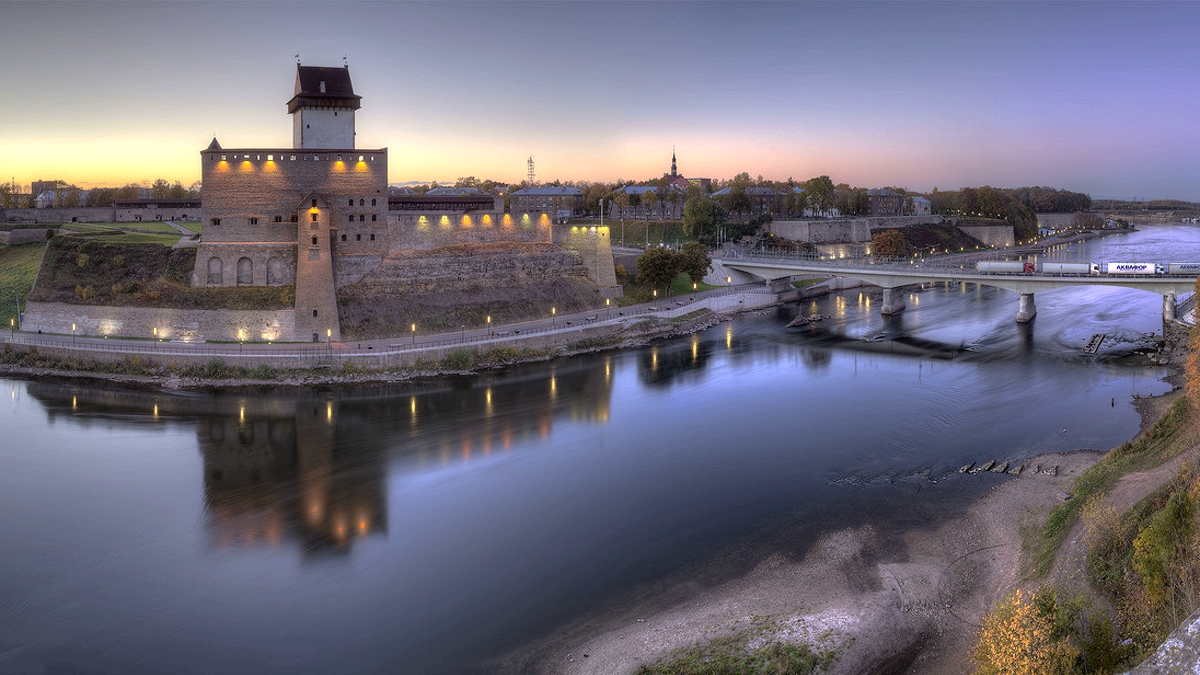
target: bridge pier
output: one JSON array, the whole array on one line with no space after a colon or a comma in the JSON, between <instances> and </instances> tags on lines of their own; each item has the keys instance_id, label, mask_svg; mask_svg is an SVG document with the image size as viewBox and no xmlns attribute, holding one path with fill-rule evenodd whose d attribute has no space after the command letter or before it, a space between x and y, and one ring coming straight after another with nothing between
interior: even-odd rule
<instances>
[{"instance_id":1,"label":"bridge pier","mask_svg":"<svg viewBox=\"0 0 1200 675\"><path fill-rule=\"evenodd\" d=\"M1168 293L1163 295L1163 321L1171 321L1177 318L1176 307L1177 298L1175 293Z\"/></svg>"},{"instance_id":2,"label":"bridge pier","mask_svg":"<svg viewBox=\"0 0 1200 675\"><path fill-rule=\"evenodd\" d=\"M883 290L883 301L881 310L881 314L886 315L896 314L905 310L906 306L904 295L899 288L889 288L885 287Z\"/></svg>"},{"instance_id":3,"label":"bridge pier","mask_svg":"<svg viewBox=\"0 0 1200 675\"><path fill-rule=\"evenodd\" d=\"M1036 315L1036 307L1034 297L1034 293L1021 293L1019 299L1019 306L1016 321L1020 323L1026 323L1032 321Z\"/></svg>"}]
</instances>

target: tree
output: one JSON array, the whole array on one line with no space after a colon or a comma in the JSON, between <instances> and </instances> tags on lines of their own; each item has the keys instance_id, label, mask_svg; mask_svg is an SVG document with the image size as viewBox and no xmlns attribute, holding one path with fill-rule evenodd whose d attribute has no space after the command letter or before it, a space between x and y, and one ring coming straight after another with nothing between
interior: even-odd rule
<instances>
[{"instance_id":1,"label":"tree","mask_svg":"<svg viewBox=\"0 0 1200 675\"><path fill-rule=\"evenodd\" d=\"M808 204L817 214L825 215L833 205L835 197L835 188L829 176L823 175L805 181L803 188L807 197Z\"/></svg>"},{"instance_id":2,"label":"tree","mask_svg":"<svg viewBox=\"0 0 1200 675\"><path fill-rule=\"evenodd\" d=\"M711 268L711 260L708 248L699 242L689 241L682 244L680 254L682 259L681 264L682 271L686 273L694 284L699 283Z\"/></svg>"},{"instance_id":3,"label":"tree","mask_svg":"<svg viewBox=\"0 0 1200 675\"><path fill-rule=\"evenodd\" d=\"M904 255L907 251L907 245L902 233L898 230L893 229L872 233L871 238L871 252L873 256L895 257Z\"/></svg>"},{"instance_id":4,"label":"tree","mask_svg":"<svg viewBox=\"0 0 1200 675\"><path fill-rule=\"evenodd\" d=\"M713 199L701 196L697 196L686 201L683 209L682 226L684 232L687 236L701 239L710 234L715 237L717 229L725 223L726 215L724 209Z\"/></svg>"},{"instance_id":5,"label":"tree","mask_svg":"<svg viewBox=\"0 0 1200 675\"><path fill-rule=\"evenodd\" d=\"M641 196L641 202L646 208L646 212L648 217L655 212L659 199L658 194L654 191L646 190Z\"/></svg>"},{"instance_id":6,"label":"tree","mask_svg":"<svg viewBox=\"0 0 1200 675\"><path fill-rule=\"evenodd\" d=\"M157 199L167 198L171 187L170 183L164 179L160 178L154 181L150 189L150 197Z\"/></svg>"},{"instance_id":7,"label":"tree","mask_svg":"<svg viewBox=\"0 0 1200 675\"><path fill-rule=\"evenodd\" d=\"M682 264L682 256L674 251L662 248L649 248L637 258L637 282L650 285L654 289L668 286L681 270Z\"/></svg>"}]
</instances>

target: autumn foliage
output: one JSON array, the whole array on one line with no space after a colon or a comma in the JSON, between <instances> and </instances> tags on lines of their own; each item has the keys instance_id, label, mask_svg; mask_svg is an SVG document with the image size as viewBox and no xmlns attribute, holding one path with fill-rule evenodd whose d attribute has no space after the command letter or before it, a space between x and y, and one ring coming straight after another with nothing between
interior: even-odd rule
<instances>
[{"instance_id":1,"label":"autumn foliage","mask_svg":"<svg viewBox=\"0 0 1200 675\"><path fill-rule=\"evenodd\" d=\"M979 640L970 654L977 667L976 675L1065 675L1075 672L1080 650L1071 640L1065 625L1071 622L1057 602L1052 591L1043 591L1027 599L1019 589L997 604L985 618L980 629Z\"/></svg>"}]
</instances>

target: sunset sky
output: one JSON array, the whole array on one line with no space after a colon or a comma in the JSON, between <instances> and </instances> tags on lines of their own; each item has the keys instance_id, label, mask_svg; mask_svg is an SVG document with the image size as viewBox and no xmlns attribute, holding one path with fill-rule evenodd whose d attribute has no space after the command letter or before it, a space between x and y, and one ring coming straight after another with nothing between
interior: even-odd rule
<instances>
[{"instance_id":1,"label":"sunset sky","mask_svg":"<svg viewBox=\"0 0 1200 675\"><path fill-rule=\"evenodd\" d=\"M345 54L362 107L357 113L358 147L390 149L390 182L453 181L461 175L520 182L532 153L539 181L645 179L667 172L674 145L683 175L726 178L743 171L779 180L829 174L835 181L866 187L893 185L923 191L936 187L1049 185L1086 192L1097 198L1200 200L1200 3L832 3L660 2L214 3L0 3L0 177L28 186L31 180L59 178L86 187L165 178L189 184L199 178L199 153L215 134L224 147L291 147L291 122L285 108L294 86L295 53L305 65L340 66Z\"/></svg>"}]
</instances>

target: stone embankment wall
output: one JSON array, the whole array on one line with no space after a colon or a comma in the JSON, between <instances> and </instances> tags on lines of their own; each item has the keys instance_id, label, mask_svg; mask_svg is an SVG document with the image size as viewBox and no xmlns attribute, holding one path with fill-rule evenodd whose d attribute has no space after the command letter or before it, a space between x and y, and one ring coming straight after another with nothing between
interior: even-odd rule
<instances>
[{"instance_id":1,"label":"stone embankment wall","mask_svg":"<svg viewBox=\"0 0 1200 675\"><path fill-rule=\"evenodd\" d=\"M26 304L22 331L67 335L141 337L152 339L195 341L294 341L298 339L294 332L294 310L187 310L164 308L120 307L51 303L31 301Z\"/></svg>"},{"instance_id":2,"label":"stone embankment wall","mask_svg":"<svg viewBox=\"0 0 1200 675\"><path fill-rule=\"evenodd\" d=\"M816 219L812 220L782 220L774 221L768 225L769 231L780 237L791 240L817 244L836 243L858 243L870 241L871 234L874 230L897 228L920 224L937 224L943 222L942 217L937 215L874 217L839 220Z\"/></svg>"},{"instance_id":3,"label":"stone embankment wall","mask_svg":"<svg viewBox=\"0 0 1200 675\"><path fill-rule=\"evenodd\" d=\"M959 230L987 245L999 248L1015 245L1015 234L1012 225L998 226L958 226Z\"/></svg>"}]
</instances>

